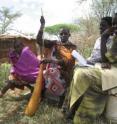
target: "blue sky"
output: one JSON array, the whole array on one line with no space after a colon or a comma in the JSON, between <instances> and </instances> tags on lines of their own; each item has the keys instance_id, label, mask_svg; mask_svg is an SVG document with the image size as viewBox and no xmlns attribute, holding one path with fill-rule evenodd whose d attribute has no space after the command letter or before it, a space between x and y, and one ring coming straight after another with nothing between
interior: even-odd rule
<instances>
[{"instance_id":1,"label":"blue sky","mask_svg":"<svg viewBox=\"0 0 117 124\"><path fill-rule=\"evenodd\" d=\"M89 9L89 4L90 0L87 1L89 2L86 2L79 6L76 2L78 0L0 0L0 7L4 6L7 7L11 8L12 10L19 11L22 13L22 16L15 21L14 28L17 30L21 31L25 33L37 33L37 32L39 28L40 24L41 8L43 9L43 13L46 20L46 26L48 26L60 23L69 23L73 22L73 20L77 17L85 16L84 15Z\"/></svg>"}]
</instances>

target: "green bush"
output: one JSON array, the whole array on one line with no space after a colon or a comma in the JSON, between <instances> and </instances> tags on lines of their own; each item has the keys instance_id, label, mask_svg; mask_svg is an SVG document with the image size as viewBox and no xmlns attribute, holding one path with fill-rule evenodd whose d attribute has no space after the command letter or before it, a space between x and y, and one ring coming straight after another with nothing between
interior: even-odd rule
<instances>
[{"instance_id":1,"label":"green bush","mask_svg":"<svg viewBox=\"0 0 117 124\"><path fill-rule=\"evenodd\" d=\"M4 63L0 65L0 86L1 88L4 84L5 80L9 79L8 78L10 67L11 67L10 64L6 63Z\"/></svg>"}]
</instances>

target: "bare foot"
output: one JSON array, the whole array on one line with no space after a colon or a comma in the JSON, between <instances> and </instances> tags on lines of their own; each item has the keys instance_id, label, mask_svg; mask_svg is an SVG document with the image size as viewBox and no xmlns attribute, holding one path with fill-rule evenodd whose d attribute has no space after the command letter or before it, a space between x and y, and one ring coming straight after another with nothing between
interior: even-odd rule
<instances>
[{"instance_id":1,"label":"bare foot","mask_svg":"<svg viewBox=\"0 0 117 124\"><path fill-rule=\"evenodd\" d=\"M4 97L3 96L3 94L0 90L0 98Z\"/></svg>"}]
</instances>

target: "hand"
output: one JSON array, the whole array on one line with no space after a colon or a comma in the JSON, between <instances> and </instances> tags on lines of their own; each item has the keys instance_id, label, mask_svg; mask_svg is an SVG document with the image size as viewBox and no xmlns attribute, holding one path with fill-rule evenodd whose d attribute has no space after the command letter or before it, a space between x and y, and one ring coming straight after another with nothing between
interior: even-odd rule
<instances>
[{"instance_id":1,"label":"hand","mask_svg":"<svg viewBox=\"0 0 117 124\"><path fill-rule=\"evenodd\" d=\"M101 67L107 69L105 68L110 69L111 68L111 64L109 63L103 63L102 62Z\"/></svg>"},{"instance_id":2,"label":"hand","mask_svg":"<svg viewBox=\"0 0 117 124\"><path fill-rule=\"evenodd\" d=\"M62 45L62 42L58 41L56 41L56 45L59 45L57 46Z\"/></svg>"},{"instance_id":3,"label":"hand","mask_svg":"<svg viewBox=\"0 0 117 124\"><path fill-rule=\"evenodd\" d=\"M110 27L110 28L105 30L103 33L103 35L112 35L114 31L114 27Z\"/></svg>"},{"instance_id":4,"label":"hand","mask_svg":"<svg viewBox=\"0 0 117 124\"><path fill-rule=\"evenodd\" d=\"M44 64L51 63L53 61L49 59L44 59L42 60L41 61L41 65L43 63Z\"/></svg>"},{"instance_id":5,"label":"hand","mask_svg":"<svg viewBox=\"0 0 117 124\"><path fill-rule=\"evenodd\" d=\"M41 16L40 21L41 25L45 25L45 21L44 16Z\"/></svg>"}]
</instances>

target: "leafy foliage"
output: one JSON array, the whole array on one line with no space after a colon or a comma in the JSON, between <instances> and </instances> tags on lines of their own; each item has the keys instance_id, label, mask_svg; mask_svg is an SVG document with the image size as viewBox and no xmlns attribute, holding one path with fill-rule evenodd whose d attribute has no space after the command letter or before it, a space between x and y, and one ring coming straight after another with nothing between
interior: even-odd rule
<instances>
[{"instance_id":1,"label":"leafy foliage","mask_svg":"<svg viewBox=\"0 0 117 124\"><path fill-rule=\"evenodd\" d=\"M19 12L12 12L11 9L4 7L3 6L0 10L0 34L2 34L6 32L10 29L11 24L13 24L13 23L17 18L21 16L21 13Z\"/></svg>"},{"instance_id":2,"label":"leafy foliage","mask_svg":"<svg viewBox=\"0 0 117 124\"><path fill-rule=\"evenodd\" d=\"M0 69L0 89L4 84L6 79L7 81L9 73L9 72L11 65L6 63L2 63L4 64L1 64Z\"/></svg>"},{"instance_id":3,"label":"leafy foliage","mask_svg":"<svg viewBox=\"0 0 117 124\"><path fill-rule=\"evenodd\" d=\"M78 25L74 24L57 24L55 25L46 27L45 30L47 32L50 34L58 34L59 30L62 28L66 28L70 29L71 32L75 32L79 30L79 29Z\"/></svg>"},{"instance_id":4,"label":"leafy foliage","mask_svg":"<svg viewBox=\"0 0 117 124\"><path fill-rule=\"evenodd\" d=\"M103 17L108 16L112 16L112 15L116 10L117 4L117 0L92 0L92 10L94 14L98 19L99 20Z\"/></svg>"},{"instance_id":5,"label":"leafy foliage","mask_svg":"<svg viewBox=\"0 0 117 124\"><path fill-rule=\"evenodd\" d=\"M99 25L100 24L98 24L96 19L95 18L95 17L90 16L88 17L84 18L86 19L80 18L79 21L79 26L81 30L81 33L85 34L85 36L91 36L93 34L98 34L99 29L98 31L99 27L98 29Z\"/></svg>"},{"instance_id":6,"label":"leafy foliage","mask_svg":"<svg viewBox=\"0 0 117 124\"><path fill-rule=\"evenodd\" d=\"M88 16L84 18L79 18L78 21L75 21L76 24L77 22L80 28L80 30L75 36L74 34L74 39L73 41L77 42L74 44L77 44L78 51L84 56L86 57L86 58L90 56L92 49L96 40L99 35L99 21L97 24L97 20L96 18L91 16Z\"/></svg>"},{"instance_id":7,"label":"leafy foliage","mask_svg":"<svg viewBox=\"0 0 117 124\"><path fill-rule=\"evenodd\" d=\"M99 21L102 17L109 16L113 16L111 15L117 11L117 0L91 0L92 2L93 3L89 6L91 7L93 16L95 16L98 20ZM78 5L83 3L84 2L89 1L87 0L77 0L76 3L77 1Z\"/></svg>"}]
</instances>

